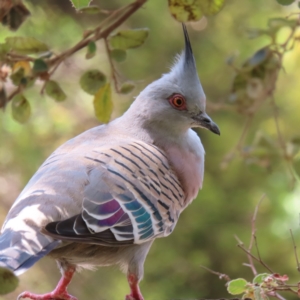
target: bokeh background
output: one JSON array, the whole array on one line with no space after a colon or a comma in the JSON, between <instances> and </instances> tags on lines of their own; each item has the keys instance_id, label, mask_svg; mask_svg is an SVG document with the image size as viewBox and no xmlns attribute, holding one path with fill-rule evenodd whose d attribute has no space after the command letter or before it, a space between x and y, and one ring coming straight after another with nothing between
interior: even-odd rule
<instances>
[{"instance_id":1,"label":"bokeh background","mask_svg":"<svg viewBox=\"0 0 300 300\"><path fill-rule=\"evenodd\" d=\"M227 293L224 281L203 269L202 265L219 272L228 274L232 279L240 277L252 280L253 276L250 269L242 265L247 260L246 256L236 245L235 234L248 246L251 233L251 220L255 207L262 195L267 194L259 209L256 223L258 245L262 259L276 272L289 275L291 283L300 281L289 230L293 230L296 242L300 246L299 213L299 187L297 183L292 187L283 158L272 160L269 166L256 164L237 155L226 169L221 168L222 159L235 145L241 133L245 118L233 109L209 110L211 116L221 129L220 137L203 130L198 131L206 151L206 163L204 187L195 201L184 211L173 234L167 238L157 240L152 247L145 264L145 275L140 287L146 300L189 299L231 297ZM42 82L24 93L32 105L32 116L28 123L21 125L12 119L9 104L5 111L0 111L0 223L2 223L11 205L33 174L46 158L61 144L81 132L99 124L94 115L92 97L79 88L79 76L87 69L96 67L109 75L109 66L102 41L99 41L96 58L85 60L85 49L77 53L60 66L54 77L61 85L68 96L65 102L59 103L39 94ZM263 36L255 40L248 40L244 30L249 27L265 28L270 17L284 17L297 10L297 6L282 7L274 0L228 0L221 13L188 27L199 74L209 103L226 102L234 74L233 70L225 62L230 55L238 53L238 63L243 61L269 42L268 38ZM183 37L180 24L173 19L168 10L168 2L149 0L144 7L135 13L122 27L127 28L147 27L150 31L149 37L142 47L128 51L127 61L117 66L125 78L135 81L138 87L128 96L114 94L114 119L122 114L142 88L168 70L175 56L183 48ZM96 26L102 16L76 14L69 1L51 0L43 1L31 0L25 2L32 14L15 35L33 36L45 42L57 53L72 46L80 39L84 30ZM293 50L285 56L284 69L280 74L275 93L275 98L279 107L280 125L284 138L288 140L299 135L300 110L299 87L300 48L297 43ZM116 267L100 268L96 272L84 271L76 275L68 290L80 299L107 300L122 300L128 291L126 277ZM52 290L60 277L56 264L51 259L45 258L20 277L20 285L14 293L6 296L0 296L1 300L15 299L21 291L26 290L41 293ZM267 100L255 117L244 144L251 144L258 131L276 141L276 130L270 104ZM93 1L105 9L114 9L131 2L118 0L104 1ZM13 33L0 26L0 42ZM283 38L289 32L284 28L280 34ZM258 271L267 271L258 265Z\"/></svg>"}]
</instances>

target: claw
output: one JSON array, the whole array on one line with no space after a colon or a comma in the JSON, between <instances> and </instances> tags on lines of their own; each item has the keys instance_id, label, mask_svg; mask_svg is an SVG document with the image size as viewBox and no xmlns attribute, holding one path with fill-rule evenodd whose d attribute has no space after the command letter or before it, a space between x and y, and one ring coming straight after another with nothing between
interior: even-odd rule
<instances>
[{"instance_id":1,"label":"claw","mask_svg":"<svg viewBox=\"0 0 300 300\"><path fill-rule=\"evenodd\" d=\"M41 295L31 293L26 291L26 292L21 293L18 297L17 300L28 298L32 300L78 300L77 298L67 293L59 295L60 294L55 294L55 292L53 292L45 294L39 294Z\"/></svg>"},{"instance_id":2,"label":"claw","mask_svg":"<svg viewBox=\"0 0 300 300\"><path fill-rule=\"evenodd\" d=\"M46 294L39 294L41 295L31 293L26 291L22 293L18 296L17 300L22 300L20 299L28 298L32 300L78 300L77 298L73 296L68 294L67 290L67 286L68 286L75 272L75 268L73 267L69 267L63 274L63 275L54 291Z\"/></svg>"}]
</instances>

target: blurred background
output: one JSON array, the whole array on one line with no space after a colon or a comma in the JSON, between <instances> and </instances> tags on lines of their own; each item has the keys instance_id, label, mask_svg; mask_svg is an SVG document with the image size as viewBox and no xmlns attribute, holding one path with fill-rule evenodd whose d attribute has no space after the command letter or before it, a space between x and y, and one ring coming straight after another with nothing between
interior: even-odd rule
<instances>
[{"instance_id":1,"label":"blurred background","mask_svg":"<svg viewBox=\"0 0 300 300\"><path fill-rule=\"evenodd\" d=\"M241 265L247 261L246 255L237 246L236 235L248 246L251 235L251 220L256 206L262 195L266 196L259 209L256 222L258 245L262 259L277 273L288 274L292 283L300 280L289 230L293 230L296 242L300 246L299 213L299 197L300 187L297 183L291 184L285 161L279 157L275 158L268 154L257 162L238 155L225 168L222 162L227 153L235 146L242 132L245 116L240 114L228 104L229 109L209 109L209 114L221 129L221 137L204 130L198 131L206 151L206 163L204 185L197 198L183 213L173 234L167 238L155 240L145 264L145 275L140 287L146 300L189 299L230 297L226 291L225 282L203 269L201 265L222 273L228 274L232 279L242 277L251 281L253 277L250 268ZM63 63L52 78L59 81L68 97L62 104L39 94L42 83L24 92L32 107L32 117L23 126L11 118L10 104L4 111L0 110L0 223L2 223L11 205L31 177L46 158L61 144L78 134L99 124L94 115L92 97L79 88L79 79L82 73L90 68L98 68L107 75L110 71L102 40L97 45L97 55L91 60L85 60L85 50L81 50ZM210 104L227 103L235 71L226 64L226 59L233 54L238 54L237 64L241 64L256 51L270 42L266 35L253 40L247 39L246 28L253 27L265 28L269 18L286 16L298 10L296 4L288 7L279 6L275 0L227 0L224 8L216 15L202 20L188 27L200 78ZM122 28L148 27L151 33L142 47L128 51L127 61L116 66L124 77L137 83L137 88L128 96L113 94L114 107L113 118L120 116L128 107L140 90L168 70L172 63L174 56L182 50L184 44L181 26L169 13L167 1L150 0L125 23ZM81 39L84 30L97 26L102 15L91 15L77 14L69 1L49 0L45 1L32 0L24 2L32 14L14 35L34 36L47 43L55 53L69 48ZM284 69L280 73L274 96L279 108L279 123L284 139L289 140L299 135L300 110L299 87L300 50L298 43L284 58ZM100 268L96 272L86 271L76 274L68 291L80 299L109 300L123 299L128 290L126 277L116 267ZM20 277L20 285L14 293L6 296L0 296L1 300L15 299L24 289L41 294L52 290L61 276L53 260L45 258ZM276 129L271 107L268 99L255 116L245 140L245 145L251 145L259 133L275 141L274 148L278 147ZM115 9L132 1L116 0L94 2L104 9ZM12 34L7 28L0 26L0 42ZM283 29L280 35L283 39L288 33L288 29ZM296 173L300 168L296 158L294 164ZM267 271L258 265L258 272Z\"/></svg>"}]
</instances>

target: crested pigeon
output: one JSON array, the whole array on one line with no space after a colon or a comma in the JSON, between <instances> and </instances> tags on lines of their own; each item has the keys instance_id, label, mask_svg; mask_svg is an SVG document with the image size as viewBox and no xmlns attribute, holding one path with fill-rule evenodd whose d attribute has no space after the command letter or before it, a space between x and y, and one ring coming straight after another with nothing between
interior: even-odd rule
<instances>
[{"instance_id":1,"label":"crested pigeon","mask_svg":"<svg viewBox=\"0 0 300 300\"><path fill-rule=\"evenodd\" d=\"M108 124L93 128L68 141L57 149L41 166L24 189L11 208L3 225L0 238L0 267L8 269L18 276L47 254L57 261L63 276L53 292L41 295L24 292L17 299L27 298L35 300L57 299L62 300L75 300L76 298L68 294L67 288L77 267L90 268L97 266L118 265L127 275L130 291L125 300L144 300L139 287L144 272L143 267L146 256L155 238L168 236L174 229L180 214L193 200L202 186L204 167L204 149L199 137L191 128L196 127L206 128L216 134L220 134L219 128L205 112L206 100L197 72L194 58L186 27L183 23L185 48L169 72L146 87L123 115Z\"/></svg>"}]
</instances>

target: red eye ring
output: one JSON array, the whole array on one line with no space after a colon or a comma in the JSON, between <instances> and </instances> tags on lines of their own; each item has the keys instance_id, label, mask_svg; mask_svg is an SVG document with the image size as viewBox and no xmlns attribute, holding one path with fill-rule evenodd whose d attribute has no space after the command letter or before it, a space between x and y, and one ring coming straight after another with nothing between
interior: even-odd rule
<instances>
[{"instance_id":1,"label":"red eye ring","mask_svg":"<svg viewBox=\"0 0 300 300\"><path fill-rule=\"evenodd\" d=\"M186 101L184 97L180 94L174 94L168 98L169 102L173 108L177 109L178 110L186 110Z\"/></svg>"}]
</instances>

